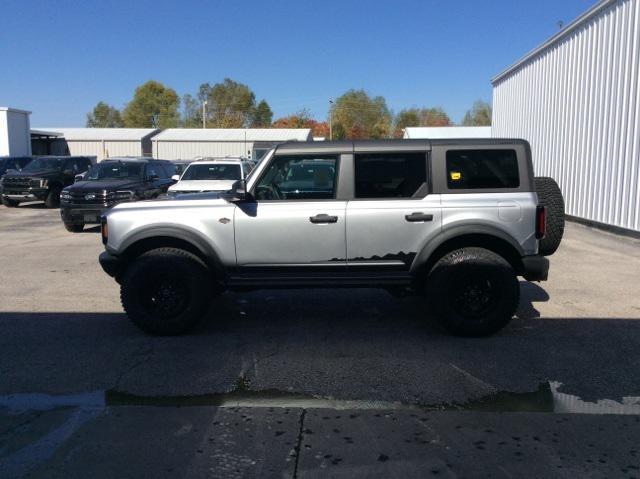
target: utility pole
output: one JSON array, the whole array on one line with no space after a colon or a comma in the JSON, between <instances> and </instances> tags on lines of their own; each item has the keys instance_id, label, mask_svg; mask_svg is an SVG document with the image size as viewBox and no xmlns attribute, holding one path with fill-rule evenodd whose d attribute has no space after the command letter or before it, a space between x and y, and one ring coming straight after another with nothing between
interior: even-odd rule
<instances>
[{"instance_id":1,"label":"utility pole","mask_svg":"<svg viewBox=\"0 0 640 479\"><path fill-rule=\"evenodd\" d=\"M206 127L206 112L207 100L203 101L202 110L202 128L205 129Z\"/></svg>"},{"instance_id":2,"label":"utility pole","mask_svg":"<svg viewBox=\"0 0 640 479\"><path fill-rule=\"evenodd\" d=\"M329 99L329 105L330 103L329 112L329 121L330 137L330 141L332 141L332 136L333 138L332 131L332 115L333 105L334 103L332 99Z\"/></svg>"}]
</instances>

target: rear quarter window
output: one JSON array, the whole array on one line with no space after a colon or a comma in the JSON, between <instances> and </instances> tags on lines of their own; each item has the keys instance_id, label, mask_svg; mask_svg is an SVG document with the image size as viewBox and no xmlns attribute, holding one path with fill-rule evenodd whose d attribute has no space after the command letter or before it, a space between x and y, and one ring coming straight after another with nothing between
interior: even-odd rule
<instances>
[{"instance_id":1,"label":"rear quarter window","mask_svg":"<svg viewBox=\"0 0 640 479\"><path fill-rule=\"evenodd\" d=\"M515 150L505 149L489 149L485 150L449 150L446 154L446 165L447 185L449 189L457 190L462 189L511 189L520 187L520 181L517 154Z\"/></svg>"}]
</instances>

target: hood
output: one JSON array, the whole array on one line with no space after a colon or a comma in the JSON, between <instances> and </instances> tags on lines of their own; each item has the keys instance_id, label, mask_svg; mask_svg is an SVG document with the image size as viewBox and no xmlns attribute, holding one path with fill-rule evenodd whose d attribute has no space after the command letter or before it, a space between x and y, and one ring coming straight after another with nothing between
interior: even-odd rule
<instances>
[{"instance_id":1,"label":"hood","mask_svg":"<svg viewBox=\"0 0 640 479\"><path fill-rule=\"evenodd\" d=\"M107 191L112 191L134 189L142 184L140 179L134 180L127 178L129 179L119 179L95 181L79 181L66 188L67 191L76 192L89 192L106 190Z\"/></svg>"},{"instance_id":2,"label":"hood","mask_svg":"<svg viewBox=\"0 0 640 479\"><path fill-rule=\"evenodd\" d=\"M223 199L216 193L211 192L209 193L201 193L181 195L174 197L164 197L151 200L131 202L120 203L113 207L110 211L115 211L136 209L159 208L170 208L178 206L187 206L191 204L195 206L204 204L201 202L206 201L206 206L209 207L221 205L230 205L230 203Z\"/></svg>"},{"instance_id":3,"label":"hood","mask_svg":"<svg viewBox=\"0 0 640 479\"><path fill-rule=\"evenodd\" d=\"M52 176L61 174L59 170L41 170L23 171L11 170L6 173L5 177L25 178L40 177Z\"/></svg>"},{"instance_id":4,"label":"hood","mask_svg":"<svg viewBox=\"0 0 640 479\"><path fill-rule=\"evenodd\" d=\"M184 181L180 181L170 187L169 190L173 192L178 191L192 191L196 192L205 191L227 191L231 189L235 181L236 180L186 180Z\"/></svg>"}]
</instances>

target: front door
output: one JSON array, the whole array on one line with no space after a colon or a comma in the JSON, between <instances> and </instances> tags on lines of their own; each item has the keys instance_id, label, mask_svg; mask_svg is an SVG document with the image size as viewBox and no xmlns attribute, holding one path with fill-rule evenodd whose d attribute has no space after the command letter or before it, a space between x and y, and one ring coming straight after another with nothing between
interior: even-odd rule
<instances>
[{"instance_id":1,"label":"front door","mask_svg":"<svg viewBox=\"0 0 640 479\"><path fill-rule=\"evenodd\" d=\"M339 155L275 155L257 180L252 192L256 201L239 204L234 213L237 265L241 268L264 267L311 267L324 268L332 266L343 267L345 263L345 223L346 201L336 199Z\"/></svg>"}]
</instances>

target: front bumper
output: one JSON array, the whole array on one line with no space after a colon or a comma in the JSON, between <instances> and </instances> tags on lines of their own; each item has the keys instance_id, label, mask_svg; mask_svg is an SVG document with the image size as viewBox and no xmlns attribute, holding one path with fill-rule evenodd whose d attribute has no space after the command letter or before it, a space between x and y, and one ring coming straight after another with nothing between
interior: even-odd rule
<instances>
[{"instance_id":1,"label":"front bumper","mask_svg":"<svg viewBox=\"0 0 640 479\"><path fill-rule=\"evenodd\" d=\"M101 266L106 274L117 279L121 272L122 272L124 263L122 259L112 254L108 251L103 251L99 256L99 261Z\"/></svg>"},{"instance_id":2,"label":"front bumper","mask_svg":"<svg viewBox=\"0 0 640 479\"><path fill-rule=\"evenodd\" d=\"M61 218L65 223L74 224L99 224L101 215L114 205L97 204L87 205L89 204L78 205L63 203L60 209Z\"/></svg>"},{"instance_id":3,"label":"front bumper","mask_svg":"<svg viewBox=\"0 0 640 479\"><path fill-rule=\"evenodd\" d=\"M522 276L528 281L545 281L548 279L549 261L545 256L539 255L533 255L531 256L526 256L522 257L523 271Z\"/></svg>"},{"instance_id":4,"label":"front bumper","mask_svg":"<svg viewBox=\"0 0 640 479\"><path fill-rule=\"evenodd\" d=\"M18 189L10 187L3 187L2 192L2 196L5 198L16 201L42 201L46 198L48 191L46 188L28 188Z\"/></svg>"}]
</instances>

